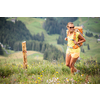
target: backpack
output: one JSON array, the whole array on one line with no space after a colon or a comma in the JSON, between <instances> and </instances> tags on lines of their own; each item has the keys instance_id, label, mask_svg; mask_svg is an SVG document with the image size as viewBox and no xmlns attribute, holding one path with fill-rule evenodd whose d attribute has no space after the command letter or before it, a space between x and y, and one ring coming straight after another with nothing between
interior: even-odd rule
<instances>
[{"instance_id":1,"label":"backpack","mask_svg":"<svg viewBox=\"0 0 100 100\"><path fill-rule=\"evenodd\" d=\"M76 41L76 32L79 32L83 37L83 31L82 27L75 26L74 29L75 29L73 39L70 39L74 42L75 39ZM76 49L79 47L83 45L83 43L79 43L81 44L75 45L71 48ZM68 29L67 31L67 39L68 37ZM80 40L79 38L78 41Z\"/></svg>"}]
</instances>

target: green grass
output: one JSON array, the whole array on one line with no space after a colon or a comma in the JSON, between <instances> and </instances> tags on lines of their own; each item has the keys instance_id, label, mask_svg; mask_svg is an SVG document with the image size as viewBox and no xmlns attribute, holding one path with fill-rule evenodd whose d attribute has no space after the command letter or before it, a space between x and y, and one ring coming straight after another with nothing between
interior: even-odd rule
<instances>
[{"instance_id":1,"label":"green grass","mask_svg":"<svg viewBox=\"0 0 100 100\"><path fill-rule=\"evenodd\" d=\"M46 31L44 30L42 25L45 20L40 18L36 18L24 17L25 18L21 17L19 17L16 19L22 21L26 26L28 30L29 28L30 33L33 34L42 33L42 31L45 35L46 33Z\"/></svg>"},{"instance_id":2,"label":"green grass","mask_svg":"<svg viewBox=\"0 0 100 100\"><path fill-rule=\"evenodd\" d=\"M84 54L85 57L94 57L95 58L96 57L98 62L100 62L100 45L99 47L100 43L99 41L97 44L96 39L97 38L91 37L91 38L86 36L86 38L85 36L86 42L84 43L89 44L90 48L90 50L89 50L86 48L88 47L83 45L83 47L85 51L85 53L82 53L81 51L81 58Z\"/></svg>"},{"instance_id":3,"label":"green grass","mask_svg":"<svg viewBox=\"0 0 100 100\"><path fill-rule=\"evenodd\" d=\"M99 29L100 23L100 22L99 18L94 18L88 17L90 18L86 17L79 17L74 23L76 26L77 24L82 25L83 23L84 27L84 30L89 30L90 32L94 32L98 34L100 33L100 27ZM96 22L97 22L97 23L96 24Z\"/></svg>"},{"instance_id":4,"label":"green grass","mask_svg":"<svg viewBox=\"0 0 100 100\"><path fill-rule=\"evenodd\" d=\"M70 69L66 66L64 62L60 63L59 62L55 63L52 63L48 61L44 60L33 60L34 57L32 55L31 60L29 56L28 60L29 59L27 67L28 67L27 69L23 69L23 62L20 58L18 64L18 59L10 59L13 61L11 61L12 63L7 62L9 60L7 59L6 58L6 62L1 63L0 61L0 84L99 84L100 82L100 78L99 80L100 74L100 67L96 62L95 66L92 62L92 64L87 63L87 60L85 59L82 61L75 64L75 67L80 70L80 74L73 75L70 73ZM85 65L84 63L85 61Z\"/></svg>"},{"instance_id":5,"label":"green grass","mask_svg":"<svg viewBox=\"0 0 100 100\"><path fill-rule=\"evenodd\" d=\"M46 33L46 31L44 30L42 25L45 20L40 18L24 17L17 17L17 20L21 21L25 24L27 29L29 30L32 35L35 34L40 33L41 35L42 31L45 35ZM6 19L9 21L11 21L11 18L8 18L10 19Z\"/></svg>"}]
</instances>

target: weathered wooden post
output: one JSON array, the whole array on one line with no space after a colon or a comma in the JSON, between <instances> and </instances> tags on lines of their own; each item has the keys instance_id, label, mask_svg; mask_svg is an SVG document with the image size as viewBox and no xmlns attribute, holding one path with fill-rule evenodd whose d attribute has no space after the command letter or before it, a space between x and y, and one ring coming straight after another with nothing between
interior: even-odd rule
<instances>
[{"instance_id":1,"label":"weathered wooden post","mask_svg":"<svg viewBox=\"0 0 100 100\"><path fill-rule=\"evenodd\" d=\"M27 54L26 47L26 41L25 41L23 42L22 43L22 47L23 59L23 66L25 70L27 67L27 56L26 52Z\"/></svg>"}]
</instances>

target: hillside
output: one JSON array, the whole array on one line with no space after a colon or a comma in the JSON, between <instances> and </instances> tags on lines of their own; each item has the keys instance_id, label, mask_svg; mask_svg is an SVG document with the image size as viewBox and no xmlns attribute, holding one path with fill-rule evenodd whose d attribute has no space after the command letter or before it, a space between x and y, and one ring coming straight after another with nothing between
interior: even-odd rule
<instances>
[{"instance_id":1,"label":"hillside","mask_svg":"<svg viewBox=\"0 0 100 100\"><path fill-rule=\"evenodd\" d=\"M1 56L0 54L0 59L2 63L6 62L11 63L13 62L14 64L16 61L16 64L19 63L23 64L23 56L22 51L16 52L12 51L8 51L12 54L7 55L6 53L6 56ZM32 60L35 61L33 60L39 61L37 60L42 61L43 59L43 54L39 52L35 51L27 51L27 60L29 64L31 59L32 62Z\"/></svg>"},{"instance_id":2,"label":"hillside","mask_svg":"<svg viewBox=\"0 0 100 100\"><path fill-rule=\"evenodd\" d=\"M23 17L19 18L21 17L17 18L17 20L19 20L23 22L23 24L24 22L27 28L30 32L31 34L35 34L43 32L45 35L45 41L43 42L55 45L59 50L66 52L66 48L67 48L66 44L62 45L58 45L56 40L59 36L58 34L50 35L49 36L43 28L43 22L45 21L44 19L36 18L29 18L25 17L21 18ZM90 18L84 17L80 17L73 23L76 25L84 25L84 29L83 31L84 33L88 31L88 32L92 32L94 34L98 34L98 36L100 31L99 24L100 26L100 22L99 18ZM97 58L99 62L100 57L100 53L99 55L100 49L100 42L97 43L96 38L92 37L89 37L85 36L86 40L86 44L89 44L90 46L90 50L87 50L87 46L85 46L83 45L84 50L85 48L85 53L82 53L82 51L80 56L82 59L85 55L85 57L90 57L88 58L92 57L90 56L97 57Z\"/></svg>"},{"instance_id":3,"label":"hillside","mask_svg":"<svg viewBox=\"0 0 100 100\"><path fill-rule=\"evenodd\" d=\"M80 17L73 23L76 25L84 25L84 30L86 30L92 32L96 34L100 34L100 26L99 28L100 24L100 18L98 17L92 17L94 18L88 17Z\"/></svg>"}]
</instances>

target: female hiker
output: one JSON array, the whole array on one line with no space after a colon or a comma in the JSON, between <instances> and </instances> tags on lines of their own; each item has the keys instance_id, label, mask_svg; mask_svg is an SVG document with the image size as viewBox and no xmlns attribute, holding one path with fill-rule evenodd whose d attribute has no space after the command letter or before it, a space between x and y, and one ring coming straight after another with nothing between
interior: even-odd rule
<instances>
[{"instance_id":1,"label":"female hiker","mask_svg":"<svg viewBox=\"0 0 100 100\"><path fill-rule=\"evenodd\" d=\"M75 33L77 35L74 35L75 30L74 28L74 24L71 22L69 22L66 27L67 27L68 31L67 36L65 39L67 42L68 40L68 44L66 52L66 66L68 66L71 70L71 74L74 74L74 72L79 72L79 70L77 70L74 66L75 63L80 55L80 47L78 46L80 42L81 43L82 43L86 41L84 37L78 32ZM78 48L74 48L77 44ZM73 38L74 36L75 40ZM78 40L79 38L79 42Z\"/></svg>"}]
</instances>

